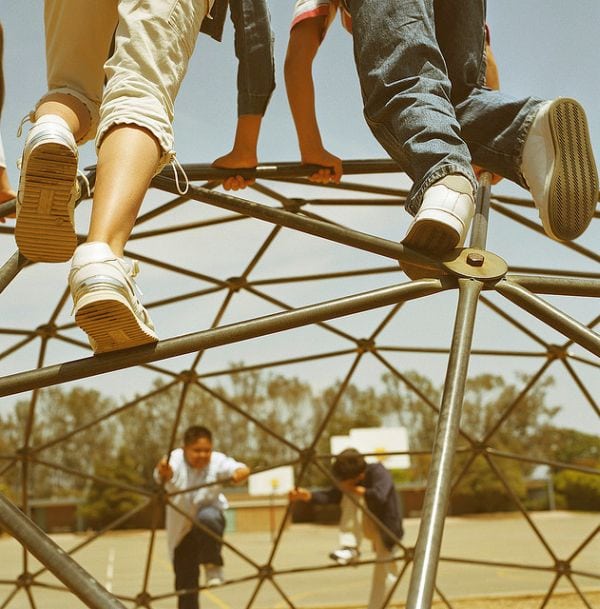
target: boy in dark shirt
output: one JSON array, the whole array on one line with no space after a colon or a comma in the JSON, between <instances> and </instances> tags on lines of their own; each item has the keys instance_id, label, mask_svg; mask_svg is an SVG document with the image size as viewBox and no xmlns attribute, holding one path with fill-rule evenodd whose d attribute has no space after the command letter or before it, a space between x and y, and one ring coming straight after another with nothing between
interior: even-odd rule
<instances>
[{"instance_id":1,"label":"boy in dark shirt","mask_svg":"<svg viewBox=\"0 0 600 609\"><path fill-rule=\"evenodd\" d=\"M346 564L356 561L359 556L359 548L363 536L371 540L376 557L368 609L379 609L385 597L387 587L395 581L396 572L395 563L391 561L393 554L393 547L403 534L401 511L399 501L390 472L380 463L367 463L362 455L355 449L350 448L340 452L331 468L340 485L327 490L312 492L303 488L297 488L289 493L290 501L302 501L318 504L339 503L341 508L340 529L340 548L331 553L330 557L340 564ZM349 497L353 495L366 510L364 513ZM371 518L371 513L385 528Z\"/></svg>"}]
</instances>

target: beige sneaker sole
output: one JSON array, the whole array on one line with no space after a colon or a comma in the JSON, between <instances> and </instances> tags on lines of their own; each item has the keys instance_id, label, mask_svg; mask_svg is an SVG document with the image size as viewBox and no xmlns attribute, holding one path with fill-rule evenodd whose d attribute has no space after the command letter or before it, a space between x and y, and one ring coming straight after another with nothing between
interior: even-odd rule
<instances>
[{"instance_id":1,"label":"beige sneaker sole","mask_svg":"<svg viewBox=\"0 0 600 609\"><path fill-rule=\"evenodd\" d=\"M547 217L542 217L542 221L549 223L546 227L555 238L566 241L575 239L583 233L593 218L598 198L598 176L589 135L587 120L584 110L577 101L567 98L560 98L550 106L548 115L555 154L555 161L551 178L548 202Z\"/></svg>"},{"instance_id":2,"label":"beige sneaker sole","mask_svg":"<svg viewBox=\"0 0 600 609\"><path fill-rule=\"evenodd\" d=\"M154 343L158 341L156 334L137 317L130 307L125 298L112 291L95 291L85 295L80 298L75 308L75 320L77 325L87 333L94 353L102 353Z\"/></svg>"},{"instance_id":3,"label":"beige sneaker sole","mask_svg":"<svg viewBox=\"0 0 600 609\"><path fill-rule=\"evenodd\" d=\"M402 244L414 250L433 256L439 256L452 250L458 246L460 239L460 235L451 227L444 223L428 219L424 219L416 222L410 227L408 233L402 241Z\"/></svg>"},{"instance_id":4,"label":"beige sneaker sole","mask_svg":"<svg viewBox=\"0 0 600 609\"><path fill-rule=\"evenodd\" d=\"M31 152L21 178L18 216L15 229L15 238L20 252L31 261L50 262L63 262L69 260L72 256L77 244L77 237L71 218L73 205L72 192L77 175L77 156L65 146L55 143L47 143L36 146Z\"/></svg>"}]
</instances>

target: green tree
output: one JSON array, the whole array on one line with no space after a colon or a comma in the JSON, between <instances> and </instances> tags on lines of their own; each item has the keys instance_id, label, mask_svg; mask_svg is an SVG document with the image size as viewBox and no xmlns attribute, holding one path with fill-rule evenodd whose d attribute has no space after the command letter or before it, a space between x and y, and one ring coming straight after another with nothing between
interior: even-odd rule
<instances>
[{"instance_id":1,"label":"green tree","mask_svg":"<svg viewBox=\"0 0 600 609\"><path fill-rule=\"evenodd\" d=\"M87 494L85 504L80 507L80 512L86 524L96 530L104 527L138 507L145 499L144 495L127 488L94 480L90 486ZM118 482L134 487L143 488L147 481L138 474L134 456L121 451L116 457L109 459L97 459L94 464L94 475L105 480ZM123 524L121 528L136 527L136 520Z\"/></svg>"}]
</instances>

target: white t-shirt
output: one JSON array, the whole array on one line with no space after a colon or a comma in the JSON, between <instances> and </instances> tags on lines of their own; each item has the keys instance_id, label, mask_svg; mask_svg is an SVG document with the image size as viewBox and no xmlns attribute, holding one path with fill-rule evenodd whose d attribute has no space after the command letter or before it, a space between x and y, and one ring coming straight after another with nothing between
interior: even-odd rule
<instances>
[{"instance_id":1,"label":"white t-shirt","mask_svg":"<svg viewBox=\"0 0 600 609\"><path fill-rule=\"evenodd\" d=\"M325 30L323 36L335 18L336 14L339 8L341 21L343 26L348 32L352 32L352 22L350 14L345 7L341 0L296 0L294 8L292 23L291 28L303 20L319 16L323 16L327 17Z\"/></svg>"},{"instance_id":2,"label":"white t-shirt","mask_svg":"<svg viewBox=\"0 0 600 609\"><path fill-rule=\"evenodd\" d=\"M234 472L246 465L222 453L213 451L208 465L201 469L191 467L184 458L184 453L182 447L172 451L169 458L169 463L173 471L173 477L165 485L165 489L170 493L231 478ZM209 486L173 496L169 500L193 519L200 507L213 506L223 511L228 507L227 501L221 490L221 484L213 484ZM167 541L170 555L172 560L177 546L192 527L190 520L168 506L166 512L166 521ZM160 478L156 469L154 475L156 481L160 483Z\"/></svg>"}]
</instances>

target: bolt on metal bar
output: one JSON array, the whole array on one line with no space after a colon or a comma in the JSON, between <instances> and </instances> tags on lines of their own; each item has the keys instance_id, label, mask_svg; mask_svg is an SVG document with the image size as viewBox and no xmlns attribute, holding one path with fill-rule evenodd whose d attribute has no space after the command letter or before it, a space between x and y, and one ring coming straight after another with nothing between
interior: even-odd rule
<instances>
[{"instance_id":1,"label":"bolt on metal bar","mask_svg":"<svg viewBox=\"0 0 600 609\"><path fill-rule=\"evenodd\" d=\"M331 319L430 295L455 287L456 282L451 276L438 279L424 279L377 290L271 315L162 341L154 345L115 352L19 373L0 379L0 397L47 386L79 379L129 367L182 355L200 350L258 337Z\"/></svg>"},{"instance_id":2,"label":"bolt on metal bar","mask_svg":"<svg viewBox=\"0 0 600 609\"><path fill-rule=\"evenodd\" d=\"M461 279L459 283L459 299L450 355L434 445L426 493L424 499L421 523L415 549L415 559L410 581L406 608L411 609L430 609L432 601L440 552L445 517L450 494L452 465L458 433L475 320L478 298L483 286L479 281Z\"/></svg>"},{"instance_id":3,"label":"bolt on metal bar","mask_svg":"<svg viewBox=\"0 0 600 609\"><path fill-rule=\"evenodd\" d=\"M61 581L89 607L93 609L125 609L124 605L112 595L107 592L100 584L61 548L48 537L43 532L0 493L0 524L16 539L25 547Z\"/></svg>"}]
</instances>

